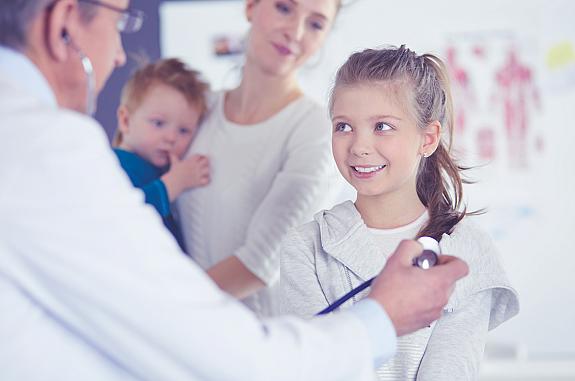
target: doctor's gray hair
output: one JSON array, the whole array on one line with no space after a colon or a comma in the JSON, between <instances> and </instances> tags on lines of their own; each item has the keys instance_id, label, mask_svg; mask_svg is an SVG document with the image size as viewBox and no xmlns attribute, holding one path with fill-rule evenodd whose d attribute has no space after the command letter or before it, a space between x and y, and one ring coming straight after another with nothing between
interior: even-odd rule
<instances>
[{"instance_id":1,"label":"doctor's gray hair","mask_svg":"<svg viewBox=\"0 0 575 381\"><path fill-rule=\"evenodd\" d=\"M27 40L27 30L34 19L54 5L57 0L0 0L0 46L4 46L16 49L21 49L26 46ZM83 21L88 22L95 16L96 9L93 4L78 2L81 17Z\"/></svg>"}]
</instances>

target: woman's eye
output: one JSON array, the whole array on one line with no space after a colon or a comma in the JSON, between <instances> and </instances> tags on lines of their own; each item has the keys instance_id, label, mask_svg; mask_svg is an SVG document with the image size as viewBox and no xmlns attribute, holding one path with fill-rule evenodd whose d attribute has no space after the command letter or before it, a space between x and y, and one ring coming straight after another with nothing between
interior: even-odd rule
<instances>
[{"instance_id":1,"label":"woman's eye","mask_svg":"<svg viewBox=\"0 0 575 381\"><path fill-rule=\"evenodd\" d=\"M352 129L350 125L346 123L340 122L342 123L337 123L335 127L335 131L340 132L350 132Z\"/></svg>"},{"instance_id":2,"label":"woman's eye","mask_svg":"<svg viewBox=\"0 0 575 381\"><path fill-rule=\"evenodd\" d=\"M375 130L378 131L385 131L393 129L389 124L382 122L378 122L377 124L376 122Z\"/></svg>"},{"instance_id":3,"label":"woman's eye","mask_svg":"<svg viewBox=\"0 0 575 381\"><path fill-rule=\"evenodd\" d=\"M277 2L275 6L276 8L280 13L287 14L290 12L290 8L289 5L283 2Z\"/></svg>"},{"instance_id":4,"label":"woman's eye","mask_svg":"<svg viewBox=\"0 0 575 381\"><path fill-rule=\"evenodd\" d=\"M311 28L319 31L324 29L324 26L322 22L316 21L311 21L310 24Z\"/></svg>"}]
</instances>

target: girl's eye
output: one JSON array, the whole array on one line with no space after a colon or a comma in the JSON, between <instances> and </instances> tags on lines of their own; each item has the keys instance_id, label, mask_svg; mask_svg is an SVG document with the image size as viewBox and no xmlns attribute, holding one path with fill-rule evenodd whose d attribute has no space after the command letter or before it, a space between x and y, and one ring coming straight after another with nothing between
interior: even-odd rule
<instances>
[{"instance_id":1,"label":"girl's eye","mask_svg":"<svg viewBox=\"0 0 575 381\"><path fill-rule=\"evenodd\" d=\"M376 122L375 130L378 131L385 131L393 129L389 124L382 122L378 122L377 124Z\"/></svg>"},{"instance_id":2,"label":"girl's eye","mask_svg":"<svg viewBox=\"0 0 575 381\"><path fill-rule=\"evenodd\" d=\"M191 130L187 128L180 128L179 131L180 134L183 135L187 135L191 133Z\"/></svg>"},{"instance_id":3,"label":"girl's eye","mask_svg":"<svg viewBox=\"0 0 575 381\"><path fill-rule=\"evenodd\" d=\"M289 5L283 2L277 2L275 6L278 11L283 14L287 14L289 13L291 9L290 9Z\"/></svg>"},{"instance_id":4,"label":"girl's eye","mask_svg":"<svg viewBox=\"0 0 575 381\"><path fill-rule=\"evenodd\" d=\"M160 128L164 126L164 121L160 119L151 119L150 122L154 127Z\"/></svg>"},{"instance_id":5,"label":"girl's eye","mask_svg":"<svg viewBox=\"0 0 575 381\"><path fill-rule=\"evenodd\" d=\"M335 127L335 131L340 132L350 132L352 129L350 125L346 123L340 122L341 123L337 123Z\"/></svg>"}]
</instances>

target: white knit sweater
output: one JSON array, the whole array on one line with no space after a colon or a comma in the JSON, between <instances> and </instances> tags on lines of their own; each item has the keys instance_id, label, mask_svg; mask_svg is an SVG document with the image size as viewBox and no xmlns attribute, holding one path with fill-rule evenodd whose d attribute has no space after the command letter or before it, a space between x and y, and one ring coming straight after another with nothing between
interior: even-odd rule
<instances>
[{"instance_id":1,"label":"white knit sweater","mask_svg":"<svg viewBox=\"0 0 575 381\"><path fill-rule=\"evenodd\" d=\"M202 268L207 269L228 256L235 255L252 272L267 284L267 288L246 299L244 303L261 316L268 316L278 311L276 284L279 278L279 244L290 228L312 219L314 213L333 202L332 195L338 192L338 183L333 176L336 171L331 154L331 130L327 111L306 97L301 97L264 122L252 125L239 125L227 120L223 112L224 92L212 94L209 113L203 122L188 154L205 154L210 158L211 182L208 186L183 193L177 201L178 210L186 245L192 256Z\"/></svg>"}]
</instances>

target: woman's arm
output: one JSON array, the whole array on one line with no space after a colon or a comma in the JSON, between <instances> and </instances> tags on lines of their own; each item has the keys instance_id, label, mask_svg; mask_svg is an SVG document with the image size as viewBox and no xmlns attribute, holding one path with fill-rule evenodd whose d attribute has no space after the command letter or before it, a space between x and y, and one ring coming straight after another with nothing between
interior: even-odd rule
<instances>
[{"instance_id":1,"label":"woman's arm","mask_svg":"<svg viewBox=\"0 0 575 381\"><path fill-rule=\"evenodd\" d=\"M256 276L235 256L230 256L221 261L209 269L207 272L214 282L223 290L235 297L241 299L246 297L254 293L265 286L265 283Z\"/></svg>"},{"instance_id":2,"label":"woman's arm","mask_svg":"<svg viewBox=\"0 0 575 381\"><path fill-rule=\"evenodd\" d=\"M459 310L452 313L448 313L438 320L429 341L417 375L417 381L468 380L478 380L480 365L483 356L489 325L492 298L492 290L488 289L474 295L472 299Z\"/></svg>"}]
</instances>

